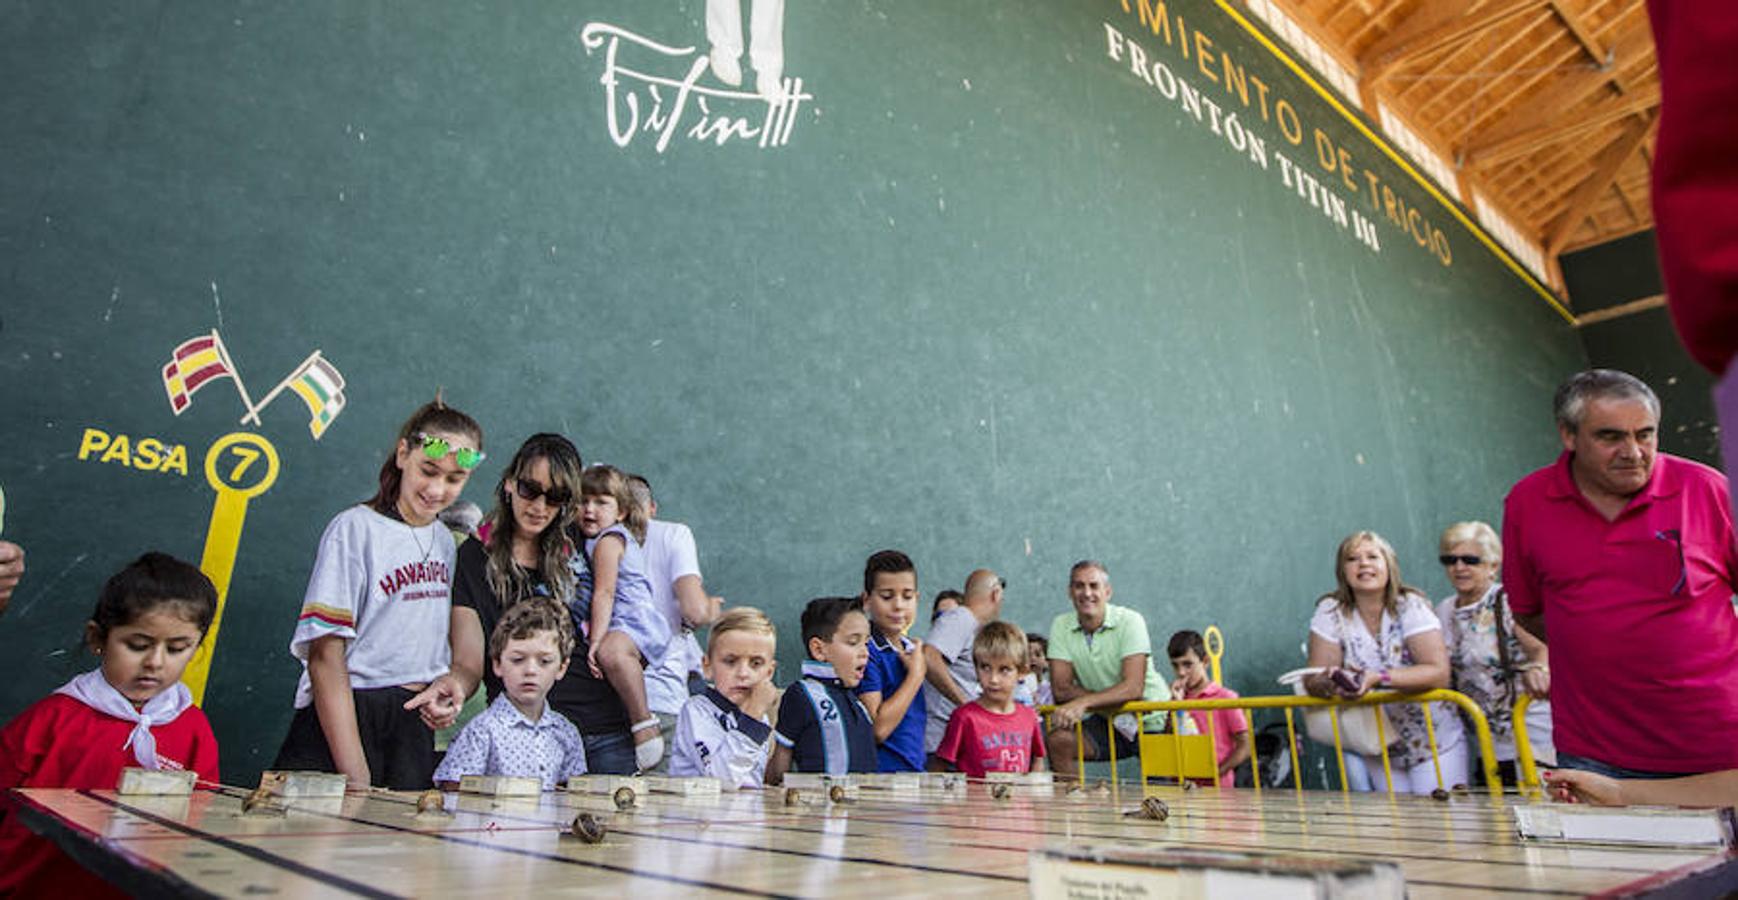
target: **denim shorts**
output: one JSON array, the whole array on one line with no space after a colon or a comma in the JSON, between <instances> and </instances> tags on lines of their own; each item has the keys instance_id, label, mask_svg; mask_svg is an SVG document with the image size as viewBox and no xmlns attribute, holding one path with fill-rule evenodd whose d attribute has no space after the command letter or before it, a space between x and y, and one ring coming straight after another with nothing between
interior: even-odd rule
<instances>
[{"instance_id":1,"label":"denim shorts","mask_svg":"<svg viewBox=\"0 0 1738 900\"><path fill-rule=\"evenodd\" d=\"M634 775L638 770L632 735L626 730L593 735L585 733L581 736L586 755L587 772L593 774Z\"/></svg>"},{"instance_id":2,"label":"denim shorts","mask_svg":"<svg viewBox=\"0 0 1738 900\"><path fill-rule=\"evenodd\" d=\"M1586 771L1618 779L1641 779L1652 780L1676 778L1695 773L1668 773L1629 769L1604 763L1597 760L1565 753L1559 751L1557 768Z\"/></svg>"}]
</instances>

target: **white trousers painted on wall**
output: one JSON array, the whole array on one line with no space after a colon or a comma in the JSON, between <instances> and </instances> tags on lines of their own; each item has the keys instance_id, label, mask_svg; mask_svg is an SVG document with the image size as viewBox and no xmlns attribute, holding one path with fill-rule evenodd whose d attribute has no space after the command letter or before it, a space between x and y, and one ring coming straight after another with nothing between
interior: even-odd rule
<instances>
[{"instance_id":1,"label":"white trousers painted on wall","mask_svg":"<svg viewBox=\"0 0 1738 900\"><path fill-rule=\"evenodd\" d=\"M785 0L751 0L749 46L750 61L756 73L756 91L774 103L782 97L784 60L783 31ZM740 86L742 82L740 59L743 49L741 0L707 0L706 31L711 48L709 65L721 81L732 86Z\"/></svg>"}]
</instances>

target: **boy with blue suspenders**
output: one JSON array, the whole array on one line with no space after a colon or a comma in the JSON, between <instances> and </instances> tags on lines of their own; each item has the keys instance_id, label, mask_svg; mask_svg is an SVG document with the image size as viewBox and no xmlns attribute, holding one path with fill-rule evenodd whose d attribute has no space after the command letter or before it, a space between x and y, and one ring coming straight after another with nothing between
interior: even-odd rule
<instances>
[{"instance_id":1,"label":"boy with blue suspenders","mask_svg":"<svg viewBox=\"0 0 1738 900\"><path fill-rule=\"evenodd\" d=\"M784 692L775 733L776 746L767 767L767 784L780 784L786 771L838 774L877 771L878 759L872 719L853 691L862 678L868 662L869 622L856 598L831 597L812 600L801 615L803 637L809 658L803 662L803 677Z\"/></svg>"}]
</instances>

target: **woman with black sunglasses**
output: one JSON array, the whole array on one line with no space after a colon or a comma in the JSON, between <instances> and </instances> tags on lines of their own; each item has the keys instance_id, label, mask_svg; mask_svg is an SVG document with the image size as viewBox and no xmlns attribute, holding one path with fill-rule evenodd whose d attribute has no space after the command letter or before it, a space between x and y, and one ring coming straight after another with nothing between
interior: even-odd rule
<instances>
[{"instance_id":1,"label":"woman with black sunglasses","mask_svg":"<svg viewBox=\"0 0 1738 900\"><path fill-rule=\"evenodd\" d=\"M1440 601L1436 607L1450 659L1453 688L1473 699L1484 713L1491 730L1498 769L1505 784L1515 785L1517 752L1512 710L1521 690L1536 697L1525 716L1530 748L1540 765L1555 765L1549 702L1549 671L1546 645L1517 625L1498 579L1502 558L1501 542L1492 526L1477 521L1452 524L1441 535L1439 560L1457 594ZM1474 766L1474 778L1483 783L1483 767Z\"/></svg>"},{"instance_id":2,"label":"woman with black sunglasses","mask_svg":"<svg viewBox=\"0 0 1738 900\"><path fill-rule=\"evenodd\" d=\"M503 471L494 493L495 504L476 538L466 541L458 550L454 582L451 633L453 674L468 695L481 681L491 702L503 688L484 658L487 638L508 607L530 596L548 596L567 606L575 588L575 549L566 532L576 513L582 462L575 445L559 434L539 433L526 440ZM582 662L588 649L581 634L574 654L579 665L571 665L547 696L551 708L575 723L585 743L588 771L630 775L635 768L626 712L608 683L595 677Z\"/></svg>"}]
</instances>

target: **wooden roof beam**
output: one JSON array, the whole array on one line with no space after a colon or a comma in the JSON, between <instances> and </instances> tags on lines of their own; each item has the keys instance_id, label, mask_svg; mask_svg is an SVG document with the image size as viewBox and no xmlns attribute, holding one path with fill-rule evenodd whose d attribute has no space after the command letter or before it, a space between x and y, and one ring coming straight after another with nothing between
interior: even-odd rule
<instances>
[{"instance_id":1,"label":"wooden roof beam","mask_svg":"<svg viewBox=\"0 0 1738 900\"><path fill-rule=\"evenodd\" d=\"M1513 28L1508 38L1486 52L1487 59L1494 60L1503 58L1517 43L1530 42L1520 57L1510 60L1501 71L1485 76L1483 81L1475 89L1467 92L1446 109L1433 113L1434 117L1446 122L1453 122L1469 109L1476 110L1479 102L1487 97L1499 83L1517 75L1530 66L1536 56L1549 50L1552 41L1536 39L1532 34L1531 24ZM1500 107L1512 98L1512 93L1492 100L1492 105ZM1536 25L1547 20L1542 17Z\"/></svg>"},{"instance_id":2,"label":"wooden roof beam","mask_svg":"<svg viewBox=\"0 0 1738 900\"><path fill-rule=\"evenodd\" d=\"M1540 6L1549 0L1507 0L1471 10L1464 3L1458 10L1448 3L1427 7L1428 20L1415 16L1387 36L1373 44L1358 60L1360 68L1371 80L1379 80L1408 59L1456 44L1522 13Z\"/></svg>"},{"instance_id":3,"label":"wooden roof beam","mask_svg":"<svg viewBox=\"0 0 1738 900\"><path fill-rule=\"evenodd\" d=\"M1648 297L1592 311L1575 317L1574 327L1579 328L1600 322L1635 314L1653 309L1665 307L1667 303L1665 294L1657 294Z\"/></svg>"},{"instance_id":4,"label":"wooden roof beam","mask_svg":"<svg viewBox=\"0 0 1738 900\"><path fill-rule=\"evenodd\" d=\"M1567 30L1584 49L1595 64L1604 65L1610 62L1608 55L1609 49L1603 47L1581 19L1579 15L1569 8L1564 0L1550 0L1550 6Z\"/></svg>"},{"instance_id":5,"label":"wooden roof beam","mask_svg":"<svg viewBox=\"0 0 1738 900\"><path fill-rule=\"evenodd\" d=\"M1507 115L1508 105L1531 90L1566 62L1561 52L1545 60L1548 64L1536 66L1535 70L1518 79L1503 96L1481 111L1472 111L1461 127L1455 142L1457 147L1464 147L1469 136L1473 135L1493 116L1503 117Z\"/></svg>"},{"instance_id":6,"label":"wooden roof beam","mask_svg":"<svg viewBox=\"0 0 1738 900\"><path fill-rule=\"evenodd\" d=\"M1482 166L1534 152L1542 148L1599 128L1611 122L1640 113L1646 113L1658 107L1660 99L1657 86L1620 102L1607 104L1585 113L1561 115L1494 142L1482 142L1466 148L1465 160L1467 165Z\"/></svg>"},{"instance_id":7,"label":"wooden roof beam","mask_svg":"<svg viewBox=\"0 0 1738 900\"><path fill-rule=\"evenodd\" d=\"M1384 20L1390 11L1390 6L1383 9L1373 14L1363 17L1362 21L1356 23L1355 27L1346 34L1346 43L1348 48L1357 46L1367 34L1384 26Z\"/></svg>"},{"instance_id":8,"label":"wooden roof beam","mask_svg":"<svg viewBox=\"0 0 1738 900\"><path fill-rule=\"evenodd\" d=\"M1638 211L1636 205L1629 195L1628 191L1621 180L1616 180L1614 185L1620 205L1631 224L1641 224L1645 219Z\"/></svg>"},{"instance_id":9,"label":"wooden roof beam","mask_svg":"<svg viewBox=\"0 0 1738 900\"><path fill-rule=\"evenodd\" d=\"M1651 55L1651 33L1643 22L1641 26L1626 33L1613 43L1610 52L1614 62L1572 77L1563 78L1525 101L1504 117L1508 125L1490 127L1481 138L1483 145L1490 146L1531 130L1539 122L1560 115L1564 110L1573 108L1598 92L1609 89L1623 92L1621 70L1638 56Z\"/></svg>"},{"instance_id":10,"label":"wooden roof beam","mask_svg":"<svg viewBox=\"0 0 1738 900\"><path fill-rule=\"evenodd\" d=\"M1617 140L1602 150L1596 160L1595 172L1570 197L1565 210L1550 230L1544 242L1547 255L1556 256L1567 243L1599 197L1610 188L1623 164L1638 150L1658 118L1651 114L1629 124Z\"/></svg>"}]
</instances>

